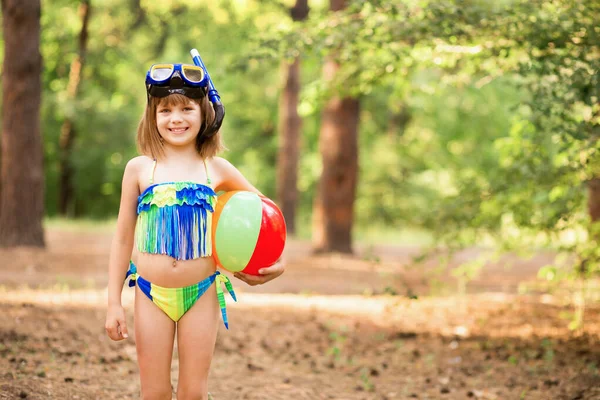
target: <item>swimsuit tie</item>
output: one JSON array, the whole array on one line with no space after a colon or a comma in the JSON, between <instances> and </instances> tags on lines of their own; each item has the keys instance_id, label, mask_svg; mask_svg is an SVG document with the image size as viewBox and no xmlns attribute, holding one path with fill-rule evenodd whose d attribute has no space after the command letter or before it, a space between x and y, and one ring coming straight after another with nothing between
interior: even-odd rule
<instances>
[{"instance_id":1,"label":"swimsuit tie","mask_svg":"<svg viewBox=\"0 0 600 400\"><path fill-rule=\"evenodd\" d=\"M131 260L130 263L129 268L128 270L125 278L126 282L129 278L128 286L133 288L136 284L137 278L138 278L137 269L135 265Z\"/></svg>"},{"instance_id":2,"label":"swimsuit tie","mask_svg":"<svg viewBox=\"0 0 600 400\"><path fill-rule=\"evenodd\" d=\"M223 289L221 284L224 284L228 292L233 300L237 302L237 299L230 280L228 277L222 274L218 271L216 271L215 276L216 290L223 321L228 330L228 321L226 311L226 305L224 293Z\"/></svg>"}]
</instances>

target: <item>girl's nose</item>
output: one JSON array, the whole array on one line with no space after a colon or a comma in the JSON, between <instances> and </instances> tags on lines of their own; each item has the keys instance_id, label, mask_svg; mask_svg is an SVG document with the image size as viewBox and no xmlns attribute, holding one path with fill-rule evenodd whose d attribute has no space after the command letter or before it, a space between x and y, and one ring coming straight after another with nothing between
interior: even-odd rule
<instances>
[{"instance_id":1,"label":"girl's nose","mask_svg":"<svg viewBox=\"0 0 600 400\"><path fill-rule=\"evenodd\" d=\"M171 121L174 122L181 122L182 120L181 114L177 111L175 111L171 113Z\"/></svg>"}]
</instances>

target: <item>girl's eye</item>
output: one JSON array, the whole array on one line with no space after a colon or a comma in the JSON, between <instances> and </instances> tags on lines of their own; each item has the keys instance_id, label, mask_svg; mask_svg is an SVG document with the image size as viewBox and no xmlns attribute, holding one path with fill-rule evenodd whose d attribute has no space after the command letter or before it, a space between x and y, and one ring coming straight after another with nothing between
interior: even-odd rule
<instances>
[{"instance_id":1,"label":"girl's eye","mask_svg":"<svg viewBox=\"0 0 600 400\"><path fill-rule=\"evenodd\" d=\"M187 111L191 111L194 109L191 107L185 107L184 110Z\"/></svg>"},{"instance_id":2,"label":"girl's eye","mask_svg":"<svg viewBox=\"0 0 600 400\"><path fill-rule=\"evenodd\" d=\"M159 113L163 113L171 111L168 109L161 109L160 108Z\"/></svg>"}]
</instances>

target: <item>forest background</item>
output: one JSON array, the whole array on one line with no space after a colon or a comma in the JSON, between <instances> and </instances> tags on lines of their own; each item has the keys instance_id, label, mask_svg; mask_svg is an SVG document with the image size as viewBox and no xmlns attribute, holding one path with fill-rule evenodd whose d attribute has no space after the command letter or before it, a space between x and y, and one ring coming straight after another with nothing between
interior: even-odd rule
<instances>
[{"instance_id":1,"label":"forest background","mask_svg":"<svg viewBox=\"0 0 600 400\"><path fill-rule=\"evenodd\" d=\"M160 61L187 62L189 49L199 47L228 112L222 130L228 150L225 154L248 178L282 206L291 236L312 237L314 251L352 252L353 240L377 242L415 239L421 231L434 248L447 254L466 246L491 244L494 251L551 247L564 254L562 266L546 266L541 273L549 282L567 277L588 278L598 273L598 249L594 222L600 215L598 168L599 94L598 1L462 1L452 2L322 1L293 3L236 1L181 1L155 2L106 0L101 2L60 0L44 3L41 14L39 47L43 62L41 89L41 131L24 123L15 128L12 112L23 105L11 100L11 86L29 81L7 67L4 76L4 121L0 225L0 243L7 247L22 244L43 245L40 218L113 219L119 205L120 181L125 163L136 154L134 133L146 100L142 80L149 65ZM34 147L16 146L13 137L37 137L42 134L43 164ZM16 33L10 30L10 1L3 3L7 54ZM465 281L475 276L482 263L476 261L453 272ZM27 199L13 195L22 187L29 187ZM28 185L28 177L37 176L37 184ZM21 208L32 209L32 213L13 212Z\"/></svg>"},{"instance_id":2,"label":"forest background","mask_svg":"<svg viewBox=\"0 0 600 400\"><path fill-rule=\"evenodd\" d=\"M114 380L115 368L125 376L136 373L134 344L112 344L103 333L107 255L119 202L121 179L126 162L136 155L135 131L146 102L143 74L155 62L190 62L189 49L198 48L227 110L222 131L228 150L223 154L283 210L288 226L288 268L282 277L258 288L236 286L244 300L230 308L240 330L219 338L212 390L217 398L327 398L342 399L449 398L594 399L600 397L598 333L600 200L600 1L596 0L402 0L258 0L26 0L2 0L2 135L0 169L0 396L7 398L138 398L138 387L128 379ZM131 306L132 292L124 292L125 304ZM476 281L483 294L467 289Z\"/></svg>"}]
</instances>

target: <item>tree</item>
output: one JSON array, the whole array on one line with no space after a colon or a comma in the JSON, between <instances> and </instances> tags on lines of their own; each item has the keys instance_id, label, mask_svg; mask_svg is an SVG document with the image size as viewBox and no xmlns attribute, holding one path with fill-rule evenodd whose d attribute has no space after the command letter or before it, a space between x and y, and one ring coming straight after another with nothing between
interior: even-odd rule
<instances>
[{"instance_id":1,"label":"tree","mask_svg":"<svg viewBox=\"0 0 600 400\"><path fill-rule=\"evenodd\" d=\"M73 146L76 136L76 132L72 116L67 116L63 122L61 129L59 141L60 154L59 165L60 183L59 196L59 205L58 210L61 215L66 216L73 211L73 168L70 161ZM91 9L90 0L83 0L80 5L79 10L82 24L78 40L78 52L70 67L69 80L67 90L69 100L74 103L77 99L78 90L80 85L82 70L85 64L85 57L87 49L88 29Z\"/></svg>"},{"instance_id":2,"label":"tree","mask_svg":"<svg viewBox=\"0 0 600 400\"><path fill-rule=\"evenodd\" d=\"M322 161L322 173L319 183L313 209L313 251L318 252L329 252L336 251L346 253L352 253L352 242L351 235L352 229L355 197L358 175L358 138L359 102L357 98L334 95L327 103L323 111L319 142ZM340 67L339 63L333 56L326 61L323 72L324 79L329 82L333 81ZM334 12L342 10L346 4L345 0L330 0L330 10Z\"/></svg>"},{"instance_id":3,"label":"tree","mask_svg":"<svg viewBox=\"0 0 600 400\"><path fill-rule=\"evenodd\" d=\"M44 211L43 164L40 123L41 84L42 58L40 52L40 18L41 8L39 0L2 0L3 30L5 44L4 55L4 69L2 78L3 90L2 147L0 209L0 247L23 246L44 247L44 239L42 221Z\"/></svg>"},{"instance_id":4,"label":"tree","mask_svg":"<svg viewBox=\"0 0 600 400\"><path fill-rule=\"evenodd\" d=\"M302 120L298 113L298 98L300 90L300 57L296 56L294 60L290 62L285 59L282 63L282 68L284 72L284 88L280 99L279 110L280 141L278 150L277 167L277 199L285 217L288 232L294 234L296 230L295 220L298 196L297 180L298 176L298 165L300 141L300 134L302 126ZM307 0L296 0L296 5L290 10L293 21L301 21L307 18L309 9Z\"/></svg>"}]
</instances>

